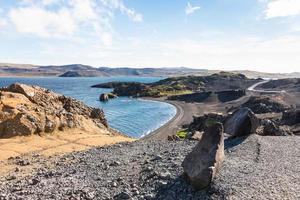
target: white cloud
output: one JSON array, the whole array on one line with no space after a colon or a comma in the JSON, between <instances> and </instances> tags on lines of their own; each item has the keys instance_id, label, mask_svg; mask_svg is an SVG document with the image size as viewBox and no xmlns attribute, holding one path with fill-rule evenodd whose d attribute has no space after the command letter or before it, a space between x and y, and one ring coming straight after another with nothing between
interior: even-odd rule
<instances>
[{"instance_id":1,"label":"white cloud","mask_svg":"<svg viewBox=\"0 0 300 200\"><path fill-rule=\"evenodd\" d=\"M42 9L38 7L26 7L24 8L13 9L9 14L11 20L15 26L17 30L22 33L30 33L35 34L42 37L60 36L67 35L72 35L76 29L75 21L73 19L69 11L65 9L62 9L56 12L52 12Z\"/></svg>"},{"instance_id":2,"label":"white cloud","mask_svg":"<svg viewBox=\"0 0 300 200\"><path fill-rule=\"evenodd\" d=\"M101 0L102 3L107 6L111 8L112 9L118 9L123 13L125 14L134 21L139 22L143 21L143 16L139 13L138 13L133 9L129 9L131 8L126 7L122 0Z\"/></svg>"},{"instance_id":3,"label":"white cloud","mask_svg":"<svg viewBox=\"0 0 300 200\"><path fill-rule=\"evenodd\" d=\"M193 6L189 3L191 2L188 2L186 7L185 10L186 15L188 15L192 14L196 11L201 9L201 7L199 6Z\"/></svg>"},{"instance_id":4,"label":"white cloud","mask_svg":"<svg viewBox=\"0 0 300 200\"><path fill-rule=\"evenodd\" d=\"M99 37L103 44L108 45L112 44L114 31L111 25L113 20L114 12L118 11L128 16L133 21L139 22L143 20L142 15L127 7L125 5L122 0L43 0L23 0L18 5L10 10L8 15L11 21L15 26L17 31L21 33L27 33L36 35L42 37L62 37L81 34Z\"/></svg>"},{"instance_id":5,"label":"white cloud","mask_svg":"<svg viewBox=\"0 0 300 200\"><path fill-rule=\"evenodd\" d=\"M299 15L300 13L300 0L274 0L272 1L268 1L266 10L264 11L266 19L268 19L278 17L283 17Z\"/></svg>"},{"instance_id":6,"label":"white cloud","mask_svg":"<svg viewBox=\"0 0 300 200\"><path fill-rule=\"evenodd\" d=\"M6 24L6 20L0 18L0 29L4 27L5 25L6 27L7 22Z\"/></svg>"}]
</instances>

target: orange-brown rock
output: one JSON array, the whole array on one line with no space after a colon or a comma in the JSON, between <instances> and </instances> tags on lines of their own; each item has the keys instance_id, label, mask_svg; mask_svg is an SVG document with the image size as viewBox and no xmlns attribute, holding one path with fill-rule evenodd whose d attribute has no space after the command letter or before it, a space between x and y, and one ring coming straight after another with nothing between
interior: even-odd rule
<instances>
[{"instance_id":1,"label":"orange-brown rock","mask_svg":"<svg viewBox=\"0 0 300 200\"><path fill-rule=\"evenodd\" d=\"M31 86L17 83L9 86L9 87L0 89L0 138L6 138L16 136L22 136L35 134L50 133L57 131L62 131L66 129L71 129L73 128L85 130L107 129L108 125L103 112L101 109L92 108L72 98L57 94L49 90L36 86Z\"/></svg>"}]
</instances>

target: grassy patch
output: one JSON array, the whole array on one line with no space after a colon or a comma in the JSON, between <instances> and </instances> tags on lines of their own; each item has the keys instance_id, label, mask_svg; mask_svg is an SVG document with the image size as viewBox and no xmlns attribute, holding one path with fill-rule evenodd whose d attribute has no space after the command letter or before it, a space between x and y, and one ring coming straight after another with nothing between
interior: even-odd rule
<instances>
[{"instance_id":1,"label":"grassy patch","mask_svg":"<svg viewBox=\"0 0 300 200\"><path fill-rule=\"evenodd\" d=\"M187 136L187 130L181 130L177 132L176 135L180 138L185 139Z\"/></svg>"}]
</instances>

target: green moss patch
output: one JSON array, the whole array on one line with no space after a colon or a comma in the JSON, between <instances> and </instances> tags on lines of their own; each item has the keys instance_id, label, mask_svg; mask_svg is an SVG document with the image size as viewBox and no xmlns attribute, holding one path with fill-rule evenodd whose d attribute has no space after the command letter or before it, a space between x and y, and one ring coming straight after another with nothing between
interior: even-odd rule
<instances>
[{"instance_id":1,"label":"green moss patch","mask_svg":"<svg viewBox=\"0 0 300 200\"><path fill-rule=\"evenodd\" d=\"M179 138L184 139L187 137L187 130L181 130L176 133L176 134Z\"/></svg>"}]
</instances>

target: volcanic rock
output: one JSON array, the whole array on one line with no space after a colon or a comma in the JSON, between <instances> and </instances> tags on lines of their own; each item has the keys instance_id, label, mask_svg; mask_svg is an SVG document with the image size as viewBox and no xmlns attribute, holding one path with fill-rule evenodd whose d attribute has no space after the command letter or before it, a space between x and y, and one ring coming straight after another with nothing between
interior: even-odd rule
<instances>
[{"instance_id":1,"label":"volcanic rock","mask_svg":"<svg viewBox=\"0 0 300 200\"><path fill-rule=\"evenodd\" d=\"M212 121L223 123L225 119L225 115L224 117L221 113L208 113L201 116L194 116L193 118L193 122L189 125L188 129L190 132L201 131L199 132L204 131L204 130L206 126L207 122Z\"/></svg>"},{"instance_id":2,"label":"volcanic rock","mask_svg":"<svg viewBox=\"0 0 300 200\"><path fill-rule=\"evenodd\" d=\"M109 98L107 94L103 93L104 94L101 94L99 99L101 100L99 101L105 102L109 100Z\"/></svg>"},{"instance_id":3,"label":"volcanic rock","mask_svg":"<svg viewBox=\"0 0 300 200\"><path fill-rule=\"evenodd\" d=\"M225 133L226 133L232 136L243 136L255 133L259 125L259 121L258 119L252 111L248 108L241 108L236 111L226 120L224 128L225 128Z\"/></svg>"},{"instance_id":4,"label":"volcanic rock","mask_svg":"<svg viewBox=\"0 0 300 200\"><path fill-rule=\"evenodd\" d=\"M289 127L287 126L279 126L276 122L272 120L267 119L262 121L263 129L263 135L268 136L283 136L292 135L292 133Z\"/></svg>"},{"instance_id":5,"label":"volcanic rock","mask_svg":"<svg viewBox=\"0 0 300 200\"><path fill-rule=\"evenodd\" d=\"M109 99L113 99L118 97L118 96L112 93L105 93L101 94L99 98L101 100L99 101L105 102L109 100Z\"/></svg>"},{"instance_id":6,"label":"volcanic rock","mask_svg":"<svg viewBox=\"0 0 300 200\"><path fill-rule=\"evenodd\" d=\"M299 124L300 122L300 109L293 109L291 110L290 110L283 112L282 118L281 120L282 124L291 126L294 125Z\"/></svg>"},{"instance_id":7,"label":"volcanic rock","mask_svg":"<svg viewBox=\"0 0 300 200\"><path fill-rule=\"evenodd\" d=\"M193 150L193 151L186 156L182 164L183 168L184 168L184 172L187 178L195 189L200 190L208 187L212 180L216 175L220 168L224 160L225 155L224 154L224 140L223 127L221 123L215 123L208 126L202 137L200 141Z\"/></svg>"},{"instance_id":8,"label":"volcanic rock","mask_svg":"<svg viewBox=\"0 0 300 200\"><path fill-rule=\"evenodd\" d=\"M255 114L269 113L273 112L278 113L282 112L288 108L288 106L284 104L284 103L277 99L265 96L251 96L248 101L243 104L242 103L242 107L247 107L251 109Z\"/></svg>"}]
</instances>

